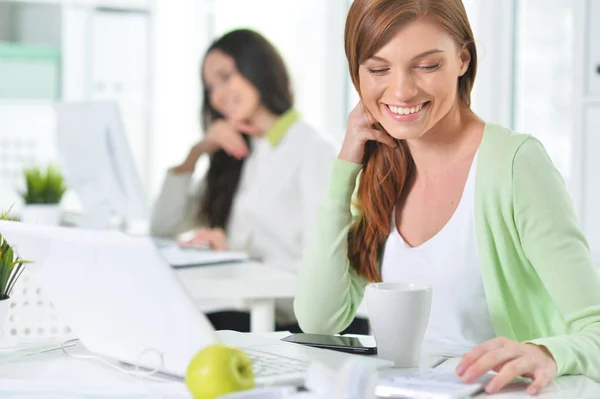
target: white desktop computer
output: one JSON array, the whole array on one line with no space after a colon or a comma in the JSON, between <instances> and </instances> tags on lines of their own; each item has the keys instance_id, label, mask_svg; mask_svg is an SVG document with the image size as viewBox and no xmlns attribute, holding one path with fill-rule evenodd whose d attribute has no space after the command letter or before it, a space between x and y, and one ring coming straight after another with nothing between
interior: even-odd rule
<instances>
[{"instance_id":1,"label":"white desktop computer","mask_svg":"<svg viewBox=\"0 0 600 399\"><path fill-rule=\"evenodd\" d=\"M135 163L124 129L118 105L113 102L84 102L82 103L62 103L57 105L57 143L60 163L68 185L78 196L84 208L83 219L77 223L81 227L101 229L108 228L115 219L125 223L147 222L149 215L148 199Z\"/></svg>"}]
</instances>

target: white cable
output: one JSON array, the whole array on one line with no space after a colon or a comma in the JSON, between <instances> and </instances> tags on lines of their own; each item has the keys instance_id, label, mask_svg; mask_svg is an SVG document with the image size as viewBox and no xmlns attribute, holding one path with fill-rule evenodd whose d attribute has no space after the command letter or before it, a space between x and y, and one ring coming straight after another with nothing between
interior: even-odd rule
<instances>
[{"instance_id":1,"label":"white cable","mask_svg":"<svg viewBox=\"0 0 600 399\"><path fill-rule=\"evenodd\" d=\"M164 367L164 358L161 352L153 348L148 348L142 351L138 356L136 363L135 369L134 371L126 369L115 364L100 356L92 355L76 355L68 352L65 347L66 345L80 341L76 338L65 341L61 345L61 351L67 356L75 359L90 360L94 360L99 361L116 370L125 374L154 381L166 383L171 381L164 379L153 377L153 375L159 372ZM139 367L140 360L143 355L152 351L158 354L160 358L160 364L155 369L148 371L142 371Z\"/></svg>"}]
</instances>

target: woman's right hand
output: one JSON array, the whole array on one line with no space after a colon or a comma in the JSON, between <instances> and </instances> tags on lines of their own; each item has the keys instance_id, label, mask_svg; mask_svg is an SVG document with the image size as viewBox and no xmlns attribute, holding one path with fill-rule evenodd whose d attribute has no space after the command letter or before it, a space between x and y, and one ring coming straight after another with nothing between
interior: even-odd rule
<instances>
[{"instance_id":1,"label":"woman's right hand","mask_svg":"<svg viewBox=\"0 0 600 399\"><path fill-rule=\"evenodd\" d=\"M339 159L359 164L362 163L365 143L372 140L381 142L393 148L397 146L395 140L389 135L383 131L377 130L372 127L374 124L366 111L364 109L360 101L351 112L348 118L348 124L346 133L341 150L338 156Z\"/></svg>"},{"instance_id":2,"label":"woman's right hand","mask_svg":"<svg viewBox=\"0 0 600 399\"><path fill-rule=\"evenodd\" d=\"M224 230L220 228L199 228L195 233L194 237L191 239L180 243L181 246L186 247L203 247L204 245L208 245L210 249L217 250L227 250L228 246L226 235Z\"/></svg>"},{"instance_id":3,"label":"woman's right hand","mask_svg":"<svg viewBox=\"0 0 600 399\"><path fill-rule=\"evenodd\" d=\"M193 146L184 162L179 166L173 169L175 173L193 172L196 163L201 155L207 153L211 153L219 149L223 149L227 154L238 159L242 159L248 155L248 148L245 141L242 136L242 133L253 134L257 132L256 128L248 124L239 122L234 122L223 119L219 119L212 123L206 132L203 140Z\"/></svg>"},{"instance_id":4,"label":"woman's right hand","mask_svg":"<svg viewBox=\"0 0 600 399\"><path fill-rule=\"evenodd\" d=\"M241 133L251 134L256 133L256 129L251 125L245 123L229 121L224 119L218 119L208 129L202 142L197 145L205 143L209 153L221 148L229 155L238 159L242 159L248 155L248 148L244 139Z\"/></svg>"}]
</instances>

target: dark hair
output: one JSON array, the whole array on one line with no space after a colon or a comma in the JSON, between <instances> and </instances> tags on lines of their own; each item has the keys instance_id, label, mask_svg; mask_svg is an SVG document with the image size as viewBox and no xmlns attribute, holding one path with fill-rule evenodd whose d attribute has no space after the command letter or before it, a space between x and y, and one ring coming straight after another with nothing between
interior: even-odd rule
<instances>
[{"instance_id":1,"label":"dark hair","mask_svg":"<svg viewBox=\"0 0 600 399\"><path fill-rule=\"evenodd\" d=\"M213 50L219 50L232 57L239 72L255 86L260 95L261 104L274 114L281 115L290 109L293 105L293 96L288 72L280 55L273 45L257 32L245 29L240 29L229 32L214 42L207 51L204 58ZM206 190L201 200L200 217L208 222L209 227L216 227L225 228L230 215L234 197L238 187L242 169L245 159L239 160L230 156L222 150L218 150L210 156L210 164L206 179ZM205 88L203 94L203 103L201 113L202 125L205 132L214 121L224 117L211 106L207 89ZM251 145L248 135L243 135L251 152Z\"/></svg>"},{"instance_id":2,"label":"dark hair","mask_svg":"<svg viewBox=\"0 0 600 399\"><path fill-rule=\"evenodd\" d=\"M458 45L467 49L471 58L467 71L457 80L458 96L463 103L470 107L470 96L475 78L477 66L477 55L473 35L462 0L355 0L348 13L345 29L345 49L351 77L354 85L360 96L359 66L385 44L393 31L403 24L424 17L430 17L440 24L456 41ZM381 274L378 265L379 254L391 230L391 217L394 206L403 194L406 184L413 177L414 163L407 145L401 139L398 149L392 149L381 143L371 141L366 144L363 160L363 168L357 192L358 202L361 208L361 217L351 228L348 237L348 258L356 272L370 281L381 281Z\"/></svg>"}]
</instances>

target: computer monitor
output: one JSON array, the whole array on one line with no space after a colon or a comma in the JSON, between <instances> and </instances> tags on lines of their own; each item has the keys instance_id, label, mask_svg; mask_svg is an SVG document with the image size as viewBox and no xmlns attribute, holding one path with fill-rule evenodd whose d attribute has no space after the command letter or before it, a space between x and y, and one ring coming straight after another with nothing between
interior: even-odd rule
<instances>
[{"instance_id":1,"label":"computer monitor","mask_svg":"<svg viewBox=\"0 0 600 399\"><path fill-rule=\"evenodd\" d=\"M67 185L78 195L84 208L84 217L78 225L89 228L108 228L116 216L124 222L139 221L147 221L149 214L148 199L140 177L124 130L118 105L113 102L83 102L81 103L61 103L56 106L57 120L57 141L59 161L64 172Z\"/></svg>"}]
</instances>

